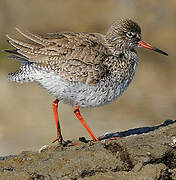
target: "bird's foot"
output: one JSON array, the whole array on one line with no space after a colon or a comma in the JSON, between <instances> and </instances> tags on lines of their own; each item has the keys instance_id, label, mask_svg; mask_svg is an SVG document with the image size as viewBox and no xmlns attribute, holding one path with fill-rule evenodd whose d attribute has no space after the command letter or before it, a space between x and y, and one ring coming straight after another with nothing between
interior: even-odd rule
<instances>
[{"instance_id":1,"label":"bird's foot","mask_svg":"<svg viewBox=\"0 0 176 180\"><path fill-rule=\"evenodd\" d=\"M55 140L52 141L52 143L58 142L59 144L63 144L64 141L62 137L58 136Z\"/></svg>"},{"instance_id":2,"label":"bird's foot","mask_svg":"<svg viewBox=\"0 0 176 180\"><path fill-rule=\"evenodd\" d=\"M58 137L53 141L51 142L53 143L58 142L59 144L65 147L66 146L69 144L73 145L72 144L72 140L71 142L70 140L64 141L62 137Z\"/></svg>"}]
</instances>

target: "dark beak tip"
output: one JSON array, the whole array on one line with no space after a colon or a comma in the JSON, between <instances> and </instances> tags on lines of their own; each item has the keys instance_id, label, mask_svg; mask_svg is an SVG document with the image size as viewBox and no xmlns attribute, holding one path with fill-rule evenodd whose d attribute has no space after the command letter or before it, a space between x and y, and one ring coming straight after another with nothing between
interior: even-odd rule
<instances>
[{"instance_id":1,"label":"dark beak tip","mask_svg":"<svg viewBox=\"0 0 176 180\"><path fill-rule=\"evenodd\" d=\"M166 56L168 56L168 53L165 52L157 48L153 48L153 50L157 52Z\"/></svg>"},{"instance_id":2,"label":"dark beak tip","mask_svg":"<svg viewBox=\"0 0 176 180\"><path fill-rule=\"evenodd\" d=\"M152 50L161 54L168 56L169 55L165 52L155 47L154 47L150 44L144 41L140 41L138 42L139 46Z\"/></svg>"}]
</instances>

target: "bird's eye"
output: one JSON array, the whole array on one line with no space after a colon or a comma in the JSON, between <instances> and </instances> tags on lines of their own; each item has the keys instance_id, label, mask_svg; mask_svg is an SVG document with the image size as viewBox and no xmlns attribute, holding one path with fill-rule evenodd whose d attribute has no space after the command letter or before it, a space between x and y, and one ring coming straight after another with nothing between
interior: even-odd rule
<instances>
[{"instance_id":1,"label":"bird's eye","mask_svg":"<svg viewBox=\"0 0 176 180\"><path fill-rule=\"evenodd\" d=\"M135 36L136 35L132 32L127 32L126 35L127 37L131 38Z\"/></svg>"}]
</instances>

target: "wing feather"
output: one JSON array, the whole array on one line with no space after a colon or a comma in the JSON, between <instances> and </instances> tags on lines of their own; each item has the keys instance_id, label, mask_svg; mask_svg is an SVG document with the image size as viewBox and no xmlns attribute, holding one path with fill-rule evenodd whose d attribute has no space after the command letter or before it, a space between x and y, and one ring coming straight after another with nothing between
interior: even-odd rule
<instances>
[{"instance_id":1,"label":"wing feather","mask_svg":"<svg viewBox=\"0 0 176 180\"><path fill-rule=\"evenodd\" d=\"M103 44L104 39L103 38L104 36L99 34L83 33L65 33L47 34L46 37L41 37L28 32L24 32L16 28L17 31L26 38L31 41L30 43L19 40L11 37L7 34L8 41L12 46L16 48L17 53L28 59L28 61L36 63L38 66L46 68L51 69L57 73L63 78L72 81L80 82L84 83L93 84L97 83L106 72L106 67L104 67L102 61L107 57L108 53L107 49ZM20 60L19 55L18 56L13 53L14 55L10 57Z\"/></svg>"},{"instance_id":2,"label":"wing feather","mask_svg":"<svg viewBox=\"0 0 176 180\"><path fill-rule=\"evenodd\" d=\"M18 28L15 29L21 34L21 35L34 42L44 46L49 45L50 45L51 42L46 39L43 38L38 35L35 35L29 32L24 32L22 31Z\"/></svg>"}]
</instances>

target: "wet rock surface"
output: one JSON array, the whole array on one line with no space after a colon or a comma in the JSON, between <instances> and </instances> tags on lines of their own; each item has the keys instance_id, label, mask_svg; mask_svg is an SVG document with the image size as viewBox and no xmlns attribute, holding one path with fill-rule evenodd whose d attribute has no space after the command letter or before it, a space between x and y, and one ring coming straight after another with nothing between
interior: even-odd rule
<instances>
[{"instance_id":1,"label":"wet rock surface","mask_svg":"<svg viewBox=\"0 0 176 180\"><path fill-rule=\"evenodd\" d=\"M0 180L33 180L37 179L42 180L49 180L62 179L60 180L70 179L74 180L83 178L87 180L112 180L116 179L125 180L154 180L152 179L165 180L176 179L176 121L170 121L170 123L165 124L165 125L145 133L113 139L107 139L100 142L85 141L83 142L75 140L68 144L64 147L60 145L49 145L44 147L38 152L25 151L17 155L12 155L4 157L0 157Z\"/></svg>"}]
</instances>

